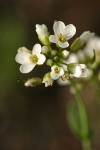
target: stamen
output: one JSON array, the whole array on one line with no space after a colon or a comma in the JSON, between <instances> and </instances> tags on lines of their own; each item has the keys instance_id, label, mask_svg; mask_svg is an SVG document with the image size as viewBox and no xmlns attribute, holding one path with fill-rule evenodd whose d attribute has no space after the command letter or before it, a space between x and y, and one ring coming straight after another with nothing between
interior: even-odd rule
<instances>
[{"instance_id":1,"label":"stamen","mask_svg":"<svg viewBox=\"0 0 100 150\"><path fill-rule=\"evenodd\" d=\"M57 67L55 67L54 71L56 72L54 73L59 73L59 68Z\"/></svg>"},{"instance_id":2,"label":"stamen","mask_svg":"<svg viewBox=\"0 0 100 150\"><path fill-rule=\"evenodd\" d=\"M34 63L36 64L38 61L38 57L35 55L34 55L30 57L30 60Z\"/></svg>"},{"instance_id":3,"label":"stamen","mask_svg":"<svg viewBox=\"0 0 100 150\"><path fill-rule=\"evenodd\" d=\"M58 38L60 42L64 43L66 41L66 37L60 33L59 37Z\"/></svg>"}]
</instances>

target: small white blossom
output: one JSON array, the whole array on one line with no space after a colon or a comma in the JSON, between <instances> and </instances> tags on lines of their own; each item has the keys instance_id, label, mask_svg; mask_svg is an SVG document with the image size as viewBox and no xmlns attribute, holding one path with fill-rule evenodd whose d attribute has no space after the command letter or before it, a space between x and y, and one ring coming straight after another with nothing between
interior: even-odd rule
<instances>
[{"instance_id":1,"label":"small white blossom","mask_svg":"<svg viewBox=\"0 0 100 150\"><path fill-rule=\"evenodd\" d=\"M45 74L45 75L42 82L43 83L45 84L45 87L52 86L52 85L54 81L51 77L50 74L51 73L49 73Z\"/></svg>"},{"instance_id":2,"label":"small white blossom","mask_svg":"<svg viewBox=\"0 0 100 150\"><path fill-rule=\"evenodd\" d=\"M73 68L72 72L73 76L77 78L86 77L88 72L88 70L85 64L76 64Z\"/></svg>"},{"instance_id":3,"label":"small white blossom","mask_svg":"<svg viewBox=\"0 0 100 150\"><path fill-rule=\"evenodd\" d=\"M42 54L41 53L41 45L39 44L35 44L32 50L33 51L30 51L24 47L23 47L19 49L17 54L15 58L16 62L20 64L21 64L20 69L21 72L24 73L28 73L33 70L33 69L36 65L40 65L44 63L46 59L46 57Z\"/></svg>"},{"instance_id":4,"label":"small white blossom","mask_svg":"<svg viewBox=\"0 0 100 150\"><path fill-rule=\"evenodd\" d=\"M49 45L50 44L49 39L49 33L46 25L42 24L43 25L36 24L36 31L38 35L38 37L42 44L47 45Z\"/></svg>"},{"instance_id":5,"label":"small white blossom","mask_svg":"<svg viewBox=\"0 0 100 150\"><path fill-rule=\"evenodd\" d=\"M94 37L88 41L88 42L84 50L87 56L92 57L93 57L94 53L93 50L95 50L96 57L96 61L99 62L100 62L100 37L94 36L96 37Z\"/></svg>"},{"instance_id":6,"label":"small white blossom","mask_svg":"<svg viewBox=\"0 0 100 150\"><path fill-rule=\"evenodd\" d=\"M72 24L70 24L66 26L65 25L62 21L55 21L53 27L53 28L55 35L50 35L49 40L51 41L49 42L56 43L60 46L60 47L65 48L69 46L68 40L74 36L76 32L76 27Z\"/></svg>"},{"instance_id":7,"label":"small white blossom","mask_svg":"<svg viewBox=\"0 0 100 150\"><path fill-rule=\"evenodd\" d=\"M55 65L51 67L51 71L50 76L51 74L52 79L56 80L57 79L64 74L64 69L63 68L56 65Z\"/></svg>"}]
</instances>

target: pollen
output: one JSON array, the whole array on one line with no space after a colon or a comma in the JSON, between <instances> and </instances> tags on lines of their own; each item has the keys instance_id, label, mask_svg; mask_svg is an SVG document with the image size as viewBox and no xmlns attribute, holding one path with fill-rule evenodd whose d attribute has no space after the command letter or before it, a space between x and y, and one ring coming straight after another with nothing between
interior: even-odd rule
<instances>
[{"instance_id":1,"label":"pollen","mask_svg":"<svg viewBox=\"0 0 100 150\"><path fill-rule=\"evenodd\" d=\"M59 73L59 68L57 67L55 67L54 71L55 73Z\"/></svg>"},{"instance_id":2,"label":"pollen","mask_svg":"<svg viewBox=\"0 0 100 150\"><path fill-rule=\"evenodd\" d=\"M59 41L63 43L66 41L66 37L60 33L60 34L58 38Z\"/></svg>"},{"instance_id":3,"label":"pollen","mask_svg":"<svg viewBox=\"0 0 100 150\"><path fill-rule=\"evenodd\" d=\"M35 65L38 61L38 57L35 55L34 55L30 57L30 59Z\"/></svg>"}]
</instances>

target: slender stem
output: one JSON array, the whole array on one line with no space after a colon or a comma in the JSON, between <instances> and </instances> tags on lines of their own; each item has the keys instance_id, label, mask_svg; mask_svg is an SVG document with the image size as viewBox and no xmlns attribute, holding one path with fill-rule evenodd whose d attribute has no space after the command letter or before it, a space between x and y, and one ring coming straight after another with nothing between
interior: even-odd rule
<instances>
[{"instance_id":1,"label":"slender stem","mask_svg":"<svg viewBox=\"0 0 100 150\"><path fill-rule=\"evenodd\" d=\"M82 144L83 150L92 150L91 143L89 139L86 139L82 141Z\"/></svg>"},{"instance_id":2,"label":"slender stem","mask_svg":"<svg viewBox=\"0 0 100 150\"><path fill-rule=\"evenodd\" d=\"M71 84L75 91L75 95L74 93L75 96L79 111L80 120L81 130L81 134L83 138L84 136L84 139L81 139L83 150L91 150L92 149L91 146L91 142L88 136L89 134L89 127L88 122L89 124L88 119L88 117L86 109L84 103L84 101L80 93L79 89L78 89L76 84L74 80L71 80Z\"/></svg>"}]
</instances>

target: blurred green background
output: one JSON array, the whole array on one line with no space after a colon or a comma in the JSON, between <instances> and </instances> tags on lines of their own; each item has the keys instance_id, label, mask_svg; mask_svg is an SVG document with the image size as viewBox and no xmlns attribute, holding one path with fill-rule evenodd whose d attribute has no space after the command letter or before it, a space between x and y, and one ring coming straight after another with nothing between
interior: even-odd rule
<instances>
[{"instance_id":1,"label":"blurred green background","mask_svg":"<svg viewBox=\"0 0 100 150\"><path fill-rule=\"evenodd\" d=\"M61 150L80 150L81 148L80 143L72 134L67 124L66 117L66 106L71 97L68 87L59 87L56 85L45 89L43 85L35 89L33 88L25 88L23 85L23 81L34 76L42 76L45 72L45 68L36 68L32 73L25 75L21 74L19 70L19 65L15 61L15 56L19 47L25 46L29 49L32 49L33 45L37 42L37 36L35 32L35 24L46 24L51 32L52 33L52 28L54 20L59 20L63 21L67 24L73 23L77 29L77 36L81 34L84 30L90 30L100 35L100 1L96 0L81 1L77 0L37 0L0 0L0 70L0 124L0 150ZM94 132L93 139L93 150L100 150L100 141L99 143L100 135L100 108L99 97L96 101L94 92L95 86L90 84L83 93L83 95L86 99L86 105L91 119ZM17 83L19 79L21 82Z\"/></svg>"}]
</instances>

